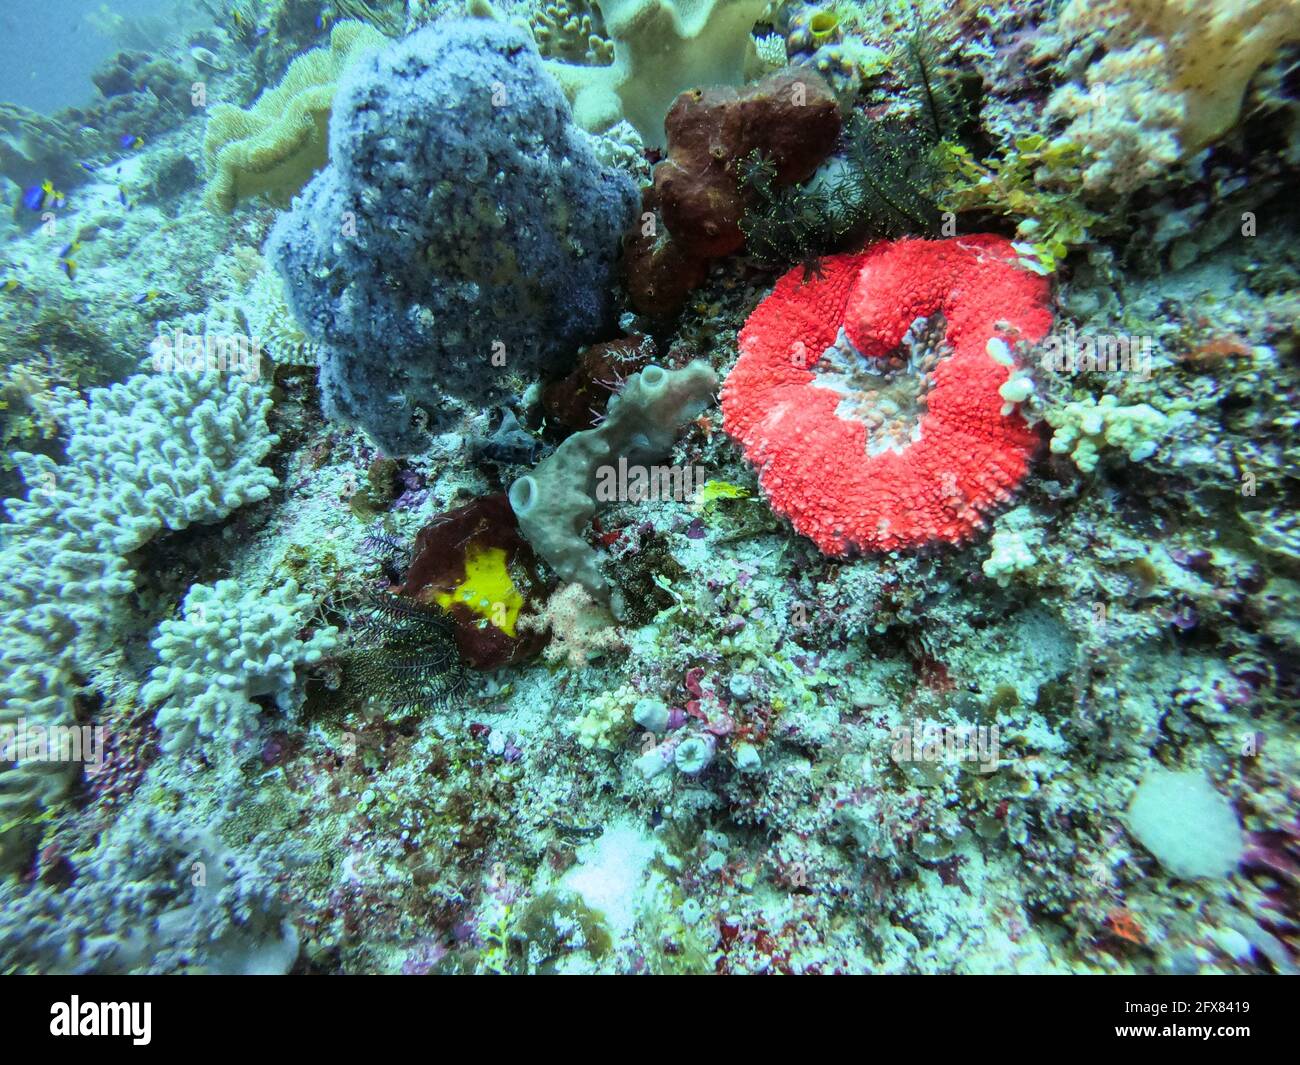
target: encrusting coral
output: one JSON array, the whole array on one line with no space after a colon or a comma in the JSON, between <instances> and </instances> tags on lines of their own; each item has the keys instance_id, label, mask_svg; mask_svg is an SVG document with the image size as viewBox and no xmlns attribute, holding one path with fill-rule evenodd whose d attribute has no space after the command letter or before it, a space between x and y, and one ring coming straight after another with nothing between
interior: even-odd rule
<instances>
[{"instance_id":1,"label":"encrusting coral","mask_svg":"<svg viewBox=\"0 0 1300 1065\"><path fill-rule=\"evenodd\" d=\"M598 693L587 700L583 712L572 720L571 727L580 746L586 749L611 750L615 748L632 725L632 707L636 700L636 690L626 685L614 691Z\"/></svg>"},{"instance_id":2,"label":"encrusting coral","mask_svg":"<svg viewBox=\"0 0 1300 1065\"><path fill-rule=\"evenodd\" d=\"M284 205L328 162L328 125L338 81L347 66L369 48L381 47L389 39L364 22L344 21L333 26L328 47L317 48L293 60L279 85L263 93L247 111L228 104L214 104L207 126L203 151L210 175L206 199L215 210L232 211L239 201L261 193Z\"/></svg>"},{"instance_id":3,"label":"encrusting coral","mask_svg":"<svg viewBox=\"0 0 1300 1065\"><path fill-rule=\"evenodd\" d=\"M991 554L982 564L983 573L1003 587L1009 586L1013 577L1032 569L1039 563L1038 554L1045 544L1045 534L1037 522L1033 510L1025 506L1018 506L999 517L989 543Z\"/></svg>"}]
</instances>

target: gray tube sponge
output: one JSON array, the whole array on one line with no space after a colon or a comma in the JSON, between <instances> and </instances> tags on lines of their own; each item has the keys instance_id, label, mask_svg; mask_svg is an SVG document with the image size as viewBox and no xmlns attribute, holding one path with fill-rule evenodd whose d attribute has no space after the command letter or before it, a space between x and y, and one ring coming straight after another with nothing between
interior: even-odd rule
<instances>
[{"instance_id":1,"label":"gray tube sponge","mask_svg":"<svg viewBox=\"0 0 1300 1065\"><path fill-rule=\"evenodd\" d=\"M628 379L622 391L610 400L604 421L598 427L573 434L529 474L514 481L508 495L524 536L565 582L578 581L593 595L608 601L609 587L599 568L600 556L583 535L598 506L593 492L599 468L622 457L630 463L649 463L667 456L680 430L708 407L718 383L713 369L704 361L696 361L677 371L651 365Z\"/></svg>"}]
</instances>

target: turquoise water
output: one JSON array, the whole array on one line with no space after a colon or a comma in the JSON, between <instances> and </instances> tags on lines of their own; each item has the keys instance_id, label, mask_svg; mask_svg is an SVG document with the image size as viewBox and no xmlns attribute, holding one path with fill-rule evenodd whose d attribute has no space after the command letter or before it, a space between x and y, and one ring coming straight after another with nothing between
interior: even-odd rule
<instances>
[{"instance_id":1,"label":"turquoise water","mask_svg":"<svg viewBox=\"0 0 1300 1065\"><path fill-rule=\"evenodd\" d=\"M1300 944L1296 645L1300 631L1296 206L1300 17L1272 0L960 5L742 0L246 0L175 7L54 3L40 20L0 14L0 575L0 971L25 973L1294 974Z\"/></svg>"}]
</instances>

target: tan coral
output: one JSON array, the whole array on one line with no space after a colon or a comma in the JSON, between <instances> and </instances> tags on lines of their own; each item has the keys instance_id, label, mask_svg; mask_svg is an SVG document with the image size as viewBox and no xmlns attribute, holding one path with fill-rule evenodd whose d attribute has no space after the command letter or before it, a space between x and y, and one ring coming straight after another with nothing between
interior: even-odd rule
<instances>
[{"instance_id":1,"label":"tan coral","mask_svg":"<svg viewBox=\"0 0 1300 1065\"><path fill-rule=\"evenodd\" d=\"M601 10L590 0L552 0L535 9L530 20L530 26L539 51L544 57L581 65L607 65L613 62L613 48L606 35Z\"/></svg>"},{"instance_id":2,"label":"tan coral","mask_svg":"<svg viewBox=\"0 0 1300 1065\"><path fill-rule=\"evenodd\" d=\"M338 79L347 66L367 49L384 45L389 39L366 23L345 20L333 28L329 46L312 50L292 61L280 85L263 93L247 111L227 104L214 105L205 133L204 156L210 172L206 201L215 209L230 212L240 200L262 193L285 205L328 160L328 124Z\"/></svg>"},{"instance_id":3,"label":"tan coral","mask_svg":"<svg viewBox=\"0 0 1300 1065\"><path fill-rule=\"evenodd\" d=\"M1103 62L1119 69L1130 52L1146 66L1153 43L1164 53L1164 77L1151 79L1152 90L1176 93L1181 97L1184 118L1179 133L1184 155L1189 155L1221 138L1237 122L1247 85L1256 72L1275 55L1283 44L1300 40L1300 0L1071 0L1061 17L1064 29L1078 31L1103 30L1109 50ZM1099 81L1090 71L1090 88Z\"/></svg>"},{"instance_id":4,"label":"tan coral","mask_svg":"<svg viewBox=\"0 0 1300 1065\"><path fill-rule=\"evenodd\" d=\"M705 86L742 84L746 77L762 71L752 35L753 27L769 5L769 0L601 0L605 27L614 47L614 62L607 66L576 65L548 59L546 66L572 103L575 121L590 132L602 132L626 117L649 147L660 147L665 143L664 118L675 97L688 89Z\"/></svg>"}]
</instances>

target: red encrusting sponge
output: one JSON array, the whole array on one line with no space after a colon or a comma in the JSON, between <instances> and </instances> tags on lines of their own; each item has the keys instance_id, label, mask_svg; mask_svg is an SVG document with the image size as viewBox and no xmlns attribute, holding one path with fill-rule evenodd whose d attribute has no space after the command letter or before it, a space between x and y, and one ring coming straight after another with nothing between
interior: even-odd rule
<instances>
[{"instance_id":1,"label":"red encrusting sponge","mask_svg":"<svg viewBox=\"0 0 1300 1065\"><path fill-rule=\"evenodd\" d=\"M738 338L740 355L721 392L725 428L757 468L771 506L829 555L914 548L938 542L960 543L985 526L983 515L1006 501L1025 475L1040 439L1017 412L1004 415L1000 390L1011 370L987 353L989 339L1038 342L1052 326L1047 279L1018 268L1010 241L990 234L935 241L913 239L877 244L860 253L827 257L820 276L805 282L802 266L787 273L748 319ZM818 384L811 368L837 339L840 327L863 358L882 357L897 349L914 321L942 313L952 351L933 371L919 438L899 451L868 454L866 425L836 414L842 395Z\"/></svg>"}]
</instances>

